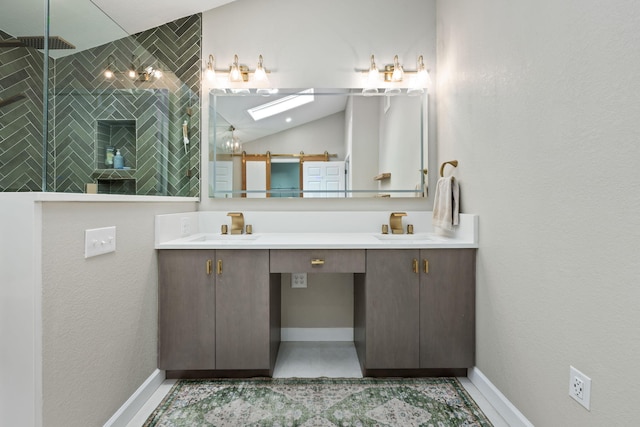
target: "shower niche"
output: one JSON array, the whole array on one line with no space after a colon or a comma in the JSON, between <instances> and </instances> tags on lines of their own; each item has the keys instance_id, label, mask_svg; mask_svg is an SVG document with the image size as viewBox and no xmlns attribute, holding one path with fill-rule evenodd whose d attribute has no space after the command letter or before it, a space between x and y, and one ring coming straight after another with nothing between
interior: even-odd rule
<instances>
[{"instance_id":1,"label":"shower niche","mask_svg":"<svg viewBox=\"0 0 640 427\"><path fill-rule=\"evenodd\" d=\"M96 120L96 139L95 168L93 177L97 184L99 193L114 194L136 194L136 180L134 176L136 168L136 120ZM124 160L124 169L114 169L114 157L118 149Z\"/></svg>"}]
</instances>

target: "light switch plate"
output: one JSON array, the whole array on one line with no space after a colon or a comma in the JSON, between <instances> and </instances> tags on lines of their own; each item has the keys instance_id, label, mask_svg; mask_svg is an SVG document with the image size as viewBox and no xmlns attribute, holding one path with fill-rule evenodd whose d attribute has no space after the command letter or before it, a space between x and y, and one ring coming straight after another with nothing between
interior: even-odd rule
<instances>
[{"instance_id":1,"label":"light switch plate","mask_svg":"<svg viewBox=\"0 0 640 427\"><path fill-rule=\"evenodd\" d=\"M116 227L112 226L108 227L93 229L89 229L85 230L85 258L88 258L116 251Z\"/></svg>"}]
</instances>

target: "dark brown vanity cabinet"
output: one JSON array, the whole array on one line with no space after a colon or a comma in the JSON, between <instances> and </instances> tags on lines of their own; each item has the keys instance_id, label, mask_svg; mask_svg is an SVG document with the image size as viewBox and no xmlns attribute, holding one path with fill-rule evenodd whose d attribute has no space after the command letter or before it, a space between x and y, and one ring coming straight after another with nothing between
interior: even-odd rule
<instances>
[{"instance_id":1,"label":"dark brown vanity cabinet","mask_svg":"<svg viewBox=\"0 0 640 427\"><path fill-rule=\"evenodd\" d=\"M272 372L280 340L280 290L279 275L269 274L269 250L160 250L159 258L159 368L171 371L200 370L248 370Z\"/></svg>"},{"instance_id":2,"label":"dark brown vanity cabinet","mask_svg":"<svg viewBox=\"0 0 640 427\"><path fill-rule=\"evenodd\" d=\"M365 370L448 369L461 369L473 366L475 351L475 249L410 249L386 250L368 250L366 256L366 275L357 275L355 283L355 338L358 355Z\"/></svg>"}]
</instances>

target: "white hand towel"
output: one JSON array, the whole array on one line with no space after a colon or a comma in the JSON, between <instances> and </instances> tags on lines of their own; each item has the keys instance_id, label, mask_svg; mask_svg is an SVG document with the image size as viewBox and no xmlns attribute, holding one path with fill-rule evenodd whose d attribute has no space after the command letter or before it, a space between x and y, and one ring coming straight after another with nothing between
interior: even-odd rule
<instances>
[{"instance_id":1,"label":"white hand towel","mask_svg":"<svg viewBox=\"0 0 640 427\"><path fill-rule=\"evenodd\" d=\"M435 191L432 223L434 227L437 227L445 230L452 231L454 227L458 225L459 221L459 187L457 182L454 177L443 177L438 180Z\"/></svg>"}]
</instances>

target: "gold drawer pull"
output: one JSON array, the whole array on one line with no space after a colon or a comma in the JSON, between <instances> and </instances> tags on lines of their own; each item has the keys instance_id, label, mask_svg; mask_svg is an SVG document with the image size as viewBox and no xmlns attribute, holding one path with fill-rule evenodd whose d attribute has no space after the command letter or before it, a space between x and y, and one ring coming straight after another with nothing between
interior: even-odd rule
<instances>
[{"instance_id":1,"label":"gold drawer pull","mask_svg":"<svg viewBox=\"0 0 640 427\"><path fill-rule=\"evenodd\" d=\"M417 259L413 259L413 271L414 273L418 273L419 272L418 269L418 261Z\"/></svg>"},{"instance_id":2,"label":"gold drawer pull","mask_svg":"<svg viewBox=\"0 0 640 427\"><path fill-rule=\"evenodd\" d=\"M325 262L324 259L312 259L311 261L311 265L314 266L320 266L324 265Z\"/></svg>"},{"instance_id":3,"label":"gold drawer pull","mask_svg":"<svg viewBox=\"0 0 640 427\"><path fill-rule=\"evenodd\" d=\"M222 260L218 260L217 263L217 269L216 271L218 275L222 274Z\"/></svg>"},{"instance_id":4,"label":"gold drawer pull","mask_svg":"<svg viewBox=\"0 0 640 427\"><path fill-rule=\"evenodd\" d=\"M212 260L207 260L206 265L206 271L207 275L210 275L212 271Z\"/></svg>"},{"instance_id":5,"label":"gold drawer pull","mask_svg":"<svg viewBox=\"0 0 640 427\"><path fill-rule=\"evenodd\" d=\"M426 259L424 259L423 262L423 267L424 273L429 273L429 261Z\"/></svg>"}]
</instances>

